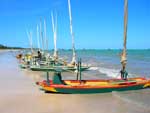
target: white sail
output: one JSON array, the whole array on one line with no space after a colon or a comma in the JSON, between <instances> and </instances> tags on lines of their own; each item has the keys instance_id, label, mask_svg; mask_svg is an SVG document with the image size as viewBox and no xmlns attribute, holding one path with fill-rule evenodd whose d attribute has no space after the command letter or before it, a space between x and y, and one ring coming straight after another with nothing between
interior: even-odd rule
<instances>
[{"instance_id":1,"label":"white sail","mask_svg":"<svg viewBox=\"0 0 150 113\"><path fill-rule=\"evenodd\" d=\"M58 58L57 47L57 15L56 17L55 24L54 21L54 17L52 11L51 13L52 23L52 27L54 38L54 58Z\"/></svg>"},{"instance_id":2,"label":"white sail","mask_svg":"<svg viewBox=\"0 0 150 113\"><path fill-rule=\"evenodd\" d=\"M70 31L72 39L72 46L73 54L71 64L76 64L76 59L75 46L74 37L72 25L72 20L71 7L70 0L68 0L68 4L69 12L70 26Z\"/></svg>"}]
</instances>

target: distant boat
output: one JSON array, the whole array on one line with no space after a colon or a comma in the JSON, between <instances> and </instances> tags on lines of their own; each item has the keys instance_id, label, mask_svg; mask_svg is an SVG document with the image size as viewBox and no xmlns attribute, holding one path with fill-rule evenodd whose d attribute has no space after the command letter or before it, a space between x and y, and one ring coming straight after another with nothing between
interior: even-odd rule
<instances>
[{"instance_id":1,"label":"distant boat","mask_svg":"<svg viewBox=\"0 0 150 113\"><path fill-rule=\"evenodd\" d=\"M54 71L58 69L58 68L64 71L70 70L73 71L77 70L76 55L75 50L75 46L73 33L72 28L72 22L71 9L70 0L68 0L69 18L70 16L70 31L72 39L72 48L73 54L71 63L68 63L64 60L58 57L56 44L57 36L57 20L55 23L54 20L53 13L51 13L52 19L52 25L54 37L54 54L52 58L50 59L49 60L46 65L34 65L30 66L30 69L33 71ZM82 64L81 69L83 71L89 68L89 66L88 65L84 65L84 67Z\"/></svg>"},{"instance_id":2,"label":"distant boat","mask_svg":"<svg viewBox=\"0 0 150 113\"><path fill-rule=\"evenodd\" d=\"M52 71L61 70L63 72L64 72L67 71L65 72L72 71L76 71L77 69L77 67L75 67L69 66L71 67L62 65L57 64L59 65L56 64L55 65L51 66L53 65L47 66L30 66L30 69L33 71L43 71L48 72ZM84 71L88 69L90 67L88 66L82 66L81 69L81 71Z\"/></svg>"}]
</instances>

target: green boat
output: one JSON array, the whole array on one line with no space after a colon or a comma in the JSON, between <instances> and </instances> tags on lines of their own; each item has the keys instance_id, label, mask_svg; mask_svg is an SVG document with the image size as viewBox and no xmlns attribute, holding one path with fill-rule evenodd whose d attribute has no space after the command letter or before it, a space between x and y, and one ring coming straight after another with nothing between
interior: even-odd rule
<instances>
[{"instance_id":1,"label":"green boat","mask_svg":"<svg viewBox=\"0 0 150 113\"><path fill-rule=\"evenodd\" d=\"M30 66L30 69L33 71L45 71L46 72L58 70L67 71L76 71L77 69L77 67L72 66L74 67L64 66L59 66L56 65L52 66ZM90 67L88 66L81 66L81 71L84 71L88 69Z\"/></svg>"},{"instance_id":2,"label":"green boat","mask_svg":"<svg viewBox=\"0 0 150 113\"><path fill-rule=\"evenodd\" d=\"M21 69L25 69L29 66L23 64L19 64L19 66Z\"/></svg>"}]
</instances>

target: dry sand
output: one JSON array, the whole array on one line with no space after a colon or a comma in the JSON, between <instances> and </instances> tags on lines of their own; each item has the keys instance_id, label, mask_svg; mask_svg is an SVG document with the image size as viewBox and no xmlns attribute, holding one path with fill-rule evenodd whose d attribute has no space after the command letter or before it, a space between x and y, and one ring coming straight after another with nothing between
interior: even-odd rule
<instances>
[{"instance_id":1,"label":"dry sand","mask_svg":"<svg viewBox=\"0 0 150 113\"><path fill-rule=\"evenodd\" d=\"M34 73L22 70L19 69L16 59L9 53L8 54L7 52L2 55L0 55L0 113L150 113L148 112L150 111L141 109L141 107L134 106L132 107L127 103L123 101L116 96L115 97L112 93L100 94L84 95L76 94L77 95L69 94L47 94L39 90L37 86L35 85L35 81L39 79L39 77L40 73Z\"/></svg>"}]
</instances>

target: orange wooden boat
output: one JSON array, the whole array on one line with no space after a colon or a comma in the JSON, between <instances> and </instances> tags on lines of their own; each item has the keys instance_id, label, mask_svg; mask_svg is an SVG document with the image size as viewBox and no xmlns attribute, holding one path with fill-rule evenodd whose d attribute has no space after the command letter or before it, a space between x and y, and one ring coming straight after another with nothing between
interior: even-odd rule
<instances>
[{"instance_id":1,"label":"orange wooden boat","mask_svg":"<svg viewBox=\"0 0 150 113\"><path fill-rule=\"evenodd\" d=\"M150 80L149 80L145 78L137 77L139 78L130 78L126 80L118 79L112 79L106 80L102 79L98 80L61 80L61 74L56 72L52 80L48 80L48 79L41 82L37 82L36 84L40 86L42 90L44 90L46 92L62 93L77 94L81 94L98 93L103 93L115 91L120 91L135 90L142 89L150 87Z\"/></svg>"}]
</instances>

